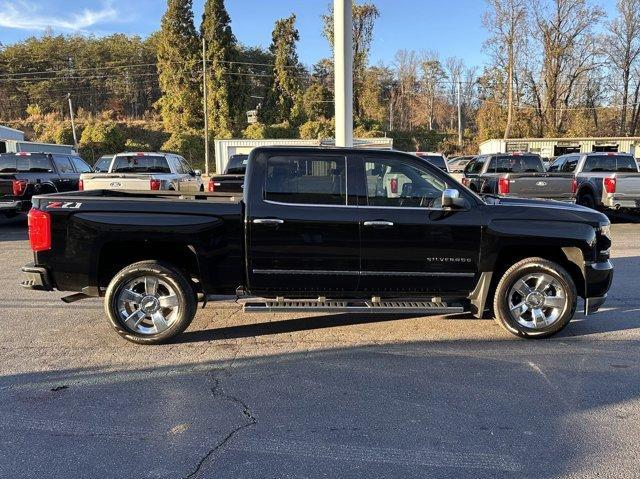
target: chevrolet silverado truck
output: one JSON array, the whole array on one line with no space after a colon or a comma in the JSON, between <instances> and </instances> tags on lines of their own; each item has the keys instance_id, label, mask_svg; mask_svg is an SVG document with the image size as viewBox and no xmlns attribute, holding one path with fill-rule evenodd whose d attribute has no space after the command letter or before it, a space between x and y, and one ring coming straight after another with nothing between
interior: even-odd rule
<instances>
[{"instance_id":1,"label":"chevrolet silverado truck","mask_svg":"<svg viewBox=\"0 0 640 479\"><path fill-rule=\"evenodd\" d=\"M187 192L202 192L204 188L200 171L194 170L184 158L176 154L159 152L138 152L136 153L121 153L114 155L109 164L107 172L96 171L83 174L80 179L80 189L85 190L103 189L118 190L163 190ZM106 161L103 156L96 165L98 170L104 170Z\"/></svg>"},{"instance_id":2,"label":"chevrolet silverado truck","mask_svg":"<svg viewBox=\"0 0 640 479\"><path fill-rule=\"evenodd\" d=\"M640 208L640 171L637 163L632 154L606 152L600 153L569 154L558 157L549 168L549 181L542 187L548 191L547 196L558 199L569 199L590 208L605 209L631 209Z\"/></svg>"},{"instance_id":3,"label":"chevrolet silverado truck","mask_svg":"<svg viewBox=\"0 0 640 479\"><path fill-rule=\"evenodd\" d=\"M210 178L207 187L207 192L242 193L249 154L237 154L231 156L222 175L215 175Z\"/></svg>"},{"instance_id":4,"label":"chevrolet silverado truck","mask_svg":"<svg viewBox=\"0 0 640 479\"><path fill-rule=\"evenodd\" d=\"M612 278L610 223L604 214L576 205L488 196L483 199L422 158L401 152L329 148L259 147L250 153L243 197L209 192L194 197L176 192L139 192L99 190L36 196L28 220L33 262L23 267L26 289L71 291L63 300L69 303L89 297L104 297L106 316L117 333L133 342L147 344L166 342L185 330L195 316L197 303L232 294L243 300L245 312L447 314L468 311L479 317L492 314L507 331L524 338L548 337L564 328L575 314L579 297L584 298L586 314L594 313L604 303Z\"/></svg>"},{"instance_id":5,"label":"chevrolet silverado truck","mask_svg":"<svg viewBox=\"0 0 640 479\"><path fill-rule=\"evenodd\" d=\"M80 173L92 170L81 158L75 155L52 153L17 152L0 154L0 214L7 217L12 217L28 211L31 206L32 195L78 190Z\"/></svg>"}]
</instances>

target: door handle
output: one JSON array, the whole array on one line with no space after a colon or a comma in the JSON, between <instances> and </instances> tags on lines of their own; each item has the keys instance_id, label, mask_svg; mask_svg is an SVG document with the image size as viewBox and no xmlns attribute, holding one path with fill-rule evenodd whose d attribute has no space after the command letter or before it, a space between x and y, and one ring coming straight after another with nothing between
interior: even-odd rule
<instances>
[{"instance_id":1,"label":"door handle","mask_svg":"<svg viewBox=\"0 0 640 479\"><path fill-rule=\"evenodd\" d=\"M381 228L389 227L393 227L395 223L388 221L365 221L364 224L365 227L383 227Z\"/></svg>"},{"instance_id":2,"label":"door handle","mask_svg":"<svg viewBox=\"0 0 640 479\"><path fill-rule=\"evenodd\" d=\"M270 225L277 226L275 225L280 225L284 223L284 220L276 218L257 218L251 221L255 224Z\"/></svg>"}]
</instances>

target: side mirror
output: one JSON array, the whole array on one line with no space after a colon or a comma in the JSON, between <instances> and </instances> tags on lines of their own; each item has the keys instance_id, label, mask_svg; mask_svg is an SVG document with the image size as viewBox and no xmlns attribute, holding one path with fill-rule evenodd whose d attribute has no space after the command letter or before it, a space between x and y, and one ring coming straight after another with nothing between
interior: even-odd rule
<instances>
[{"instance_id":1,"label":"side mirror","mask_svg":"<svg viewBox=\"0 0 640 479\"><path fill-rule=\"evenodd\" d=\"M467 203L465 199L460 197L460 192L456 189L450 189L448 188L443 191L442 198L442 208L462 208L466 207Z\"/></svg>"},{"instance_id":2,"label":"side mirror","mask_svg":"<svg viewBox=\"0 0 640 479\"><path fill-rule=\"evenodd\" d=\"M200 170L194 170L194 172L193 172L195 176L199 176L198 177L202 175L202 171Z\"/></svg>"}]
</instances>

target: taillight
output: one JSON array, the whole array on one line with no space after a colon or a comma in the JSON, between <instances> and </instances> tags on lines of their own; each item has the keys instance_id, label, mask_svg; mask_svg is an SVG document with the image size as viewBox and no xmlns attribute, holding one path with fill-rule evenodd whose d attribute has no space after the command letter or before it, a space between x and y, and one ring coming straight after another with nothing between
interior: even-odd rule
<instances>
[{"instance_id":1,"label":"taillight","mask_svg":"<svg viewBox=\"0 0 640 479\"><path fill-rule=\"evenodd\" d=\"M12 180L12 185L13 195L16 196L21 196L25 193L27 186L27 181L23 180Z\"/></svg>"},{"instance_id":2,"label":"taillight","mask_svg":"<svg viewBox=\"0 0 640 479\"><path fill-rule=\"evenodd\" d=\"M207 190L209 192L215 192L216 186L216 184L213 179L210 179L208 183Z\"/></svg>"},{"instance_id":3,"label":"taillight","mask_svg":"<svg viewBox=\"0 0 640 479\"><path fill-rule=\"evenodd\" d=\"M615 177L611 177L607 178L604 178L604 186L606 193L611 194L615 193L616 191L616 184L617 182Z\"/></svg>"},{"instance_id":4,"label":"taillight","mask_svg":"<svg viewBox=\"0 0 640 479\"><path fill-rule=\"evenodd\" d=\"M498 194L503 195L509 194L510 190L510 188L509 179L505 178L500 178L498 181Z\"/></svg>"},{"instance_id":5,"label":"taillight","mask_svg":"<svg viewBox=\"0 0 640 479\"><path fill-rule=\"evenodd\" d=\"M161 181L157 179L150 179L150 189L155 191L160 190L161 185Z\"/></svg>"},{"instance_id":6,"label":"taillight","mask_svg":"<svg viewBox=\"0 0 640 479\"><path fill-rule=\"evenodd\" d=\"M29 236L31 248L34 252L43 251L51 249L51 223L49 213L44 212L34 208L32 208L28 214L28 224Z\"/></svg>"},{"instance_id":7,"label":"taillight","mask_svg":"<svg viewBox=\"0 0 640 479\"><path fill-rule=\"evenodd\" d=\"M390 185L391 193L396 194L397 194L398 190L398 179L396 178L392 178L390 181Z\"/></svg>"},{"instance_id":8,"label":"taillight","mask_svg":"<svg viewBox=\"0 0 640 479\"><path fill-rule=\"evenodd\" d=\"M78 190L80 191L84 191L84 183L82 179L80 179L78 183Z\"/></svg>"},{"instance_id":9,"label":"taillight","mask_svg":"<svg viewBox=\"0 0 640 479\"><path fill-rule=\"evenodd\" d=\"M578 189L578 183L576 178L575 177L572 181L572 194L576 194Z\"/></svg>"}]
</instances>

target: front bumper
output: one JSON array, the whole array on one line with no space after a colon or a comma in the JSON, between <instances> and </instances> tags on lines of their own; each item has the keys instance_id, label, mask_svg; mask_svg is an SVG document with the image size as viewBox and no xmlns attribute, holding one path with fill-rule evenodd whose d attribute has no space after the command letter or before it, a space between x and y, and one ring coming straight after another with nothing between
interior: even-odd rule
<instances>
[{"instance_id":1,"label":"front bumper","mask_svg":"<svg viewBox=\"0 0 640 479\"><path fill-rule=\"evenodd\" d=\"M48 270L45 268L37 266L33 262L22 267L22 271L27 277L21 282L21 286L27 289L41 291L52 291L53 287Z\"/></svg>"},{"instance_id":2,"label":"front bumper","mask_svg":"<svg viewBox=\"0 0 640 479\"><path fill-rule=\"evenodd\" d=\"M587 264L585 270L586 289L585 300L585 315L594 314L605 303L608 291L611 285L613 277L613 265L608 259L607 261Z\"/></svg>"}]
</instances>

